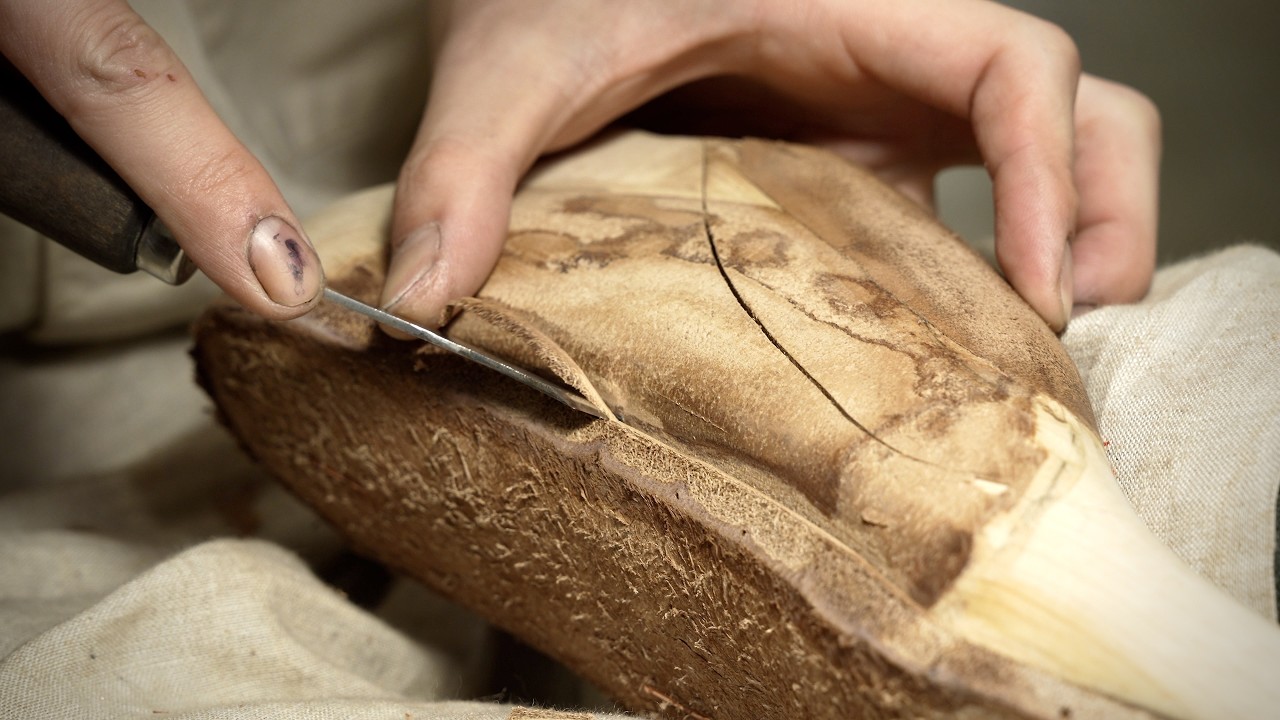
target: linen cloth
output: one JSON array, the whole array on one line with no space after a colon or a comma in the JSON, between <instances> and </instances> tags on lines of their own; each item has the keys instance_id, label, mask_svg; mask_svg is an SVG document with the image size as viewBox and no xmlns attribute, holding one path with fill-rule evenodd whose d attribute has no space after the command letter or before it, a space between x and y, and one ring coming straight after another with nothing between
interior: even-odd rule
<instances>
[{"instance_id":1,"label":"linen cloth","mask_svg":"<svg viewBox=\"0 0 1280 720\"><path fill-rule=\"evenodd\" d=\"M1063 340L1084 379L1120 487L1148 527L1193 569L1263 616L1275 618L1277 610L1277 494L1280 490L1280 255L1261 247L1240 246L1160 271L1148 297L1141 305L1108 307L1073 320Z\"/></svg>"},{"instance_id":2,"label":"linen cloth","mask_svg":"<svg viewBox=\"0 0 1280 720\"><path fill-rule=\"evenodd\" d=\"M0 718L536 718L562 715L472 700L482 693L502 651L483 622L409 581L392 581L384 597L360 607L317 577L346 557L342 543L316 517L260 474L218 425L194 380L182 327L215 292L203 279L176 290L142 276L112 276L21 228L4 222L0 244L0 329L19 332L0 352ZM1280 474L1280 387L1273 368L1280 355L1280 255L1257 248L1238 248L1160 271L1150 298L1138 305L1100 309L1075 320L1063 339L1082 372L1122 487L1146 524L1196 570L1258 613L1275 619L1275 505ZM361 3L194 0L134 3L181 55L226 121L265 163L301 216L345 193L392 178L412 134L425 93L438 5L394 0ZM601 701L585 689L564 704L595 707Z\"/></svg>"}]
</instances>

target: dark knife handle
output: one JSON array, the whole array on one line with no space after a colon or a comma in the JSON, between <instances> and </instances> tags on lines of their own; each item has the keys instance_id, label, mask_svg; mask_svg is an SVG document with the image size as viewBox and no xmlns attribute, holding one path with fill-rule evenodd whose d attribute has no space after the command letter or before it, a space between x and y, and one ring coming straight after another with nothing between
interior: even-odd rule
<instances>
[{"instance_id":1,"label":"dark knife handle","mask_svg":"<svg viewBox=\"0 0 1280 720\"><path fill-rule=\"evenodd\" d=\"M183 281L191 274L190 264L154 218L154 214L114 171L74 131L66 121L7 60L0 58L0 211L107 269L128 274L142 267L174 285Z\"/></svg>"}]
</instances>

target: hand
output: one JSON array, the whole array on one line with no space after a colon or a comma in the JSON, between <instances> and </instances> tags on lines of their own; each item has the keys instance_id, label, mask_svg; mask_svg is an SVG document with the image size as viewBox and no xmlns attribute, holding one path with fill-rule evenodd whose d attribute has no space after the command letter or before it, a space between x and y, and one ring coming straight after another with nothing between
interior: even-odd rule
<instances>
[{"instance_id":1,"label":"hand","mask_svg":"<svg viewBox=\"0 0 1280 720\"><path fill-rule=\"evenodd\" d=\"M672 96L673 101L693 99L697 112L684 112L689 131L703 130L715 107L752 107L755 124L742 130L824 145L866 165L908 194L929 205L935 174L949 165L982 162L991 174L995 196L997 258L1014 289L1056 330L1064 328L1074 304L1129 302L1144 296L1154 271L1159 127L1155 107L1137 92L1080 73L1076 47L1060 29L1026 15L984 0L903 0L894 3L822 0L812 2L615 0L488 0L457 3L419 135L401 172L392 229L393 253L382 305L426 323L439 324L448 301L476 292L494 265L505 237L512 194L520 177L540 155L570 146L647 101L689 82L712 78Z\"/></svg>"},{"instance_id":2,"label":"hand","mask_svg":"<svg viewBox=\"0 0 1280 720\"><path fill-rule=\"evenodd\" d=\"M317 302L324 280L319 260L296 219L263 167L221 122L173 50L122 0L0 0L0 50L159 216L197 266L218 285L247 308L272 319L285 319L305 313Z\"/></svg>"}]
</instances>

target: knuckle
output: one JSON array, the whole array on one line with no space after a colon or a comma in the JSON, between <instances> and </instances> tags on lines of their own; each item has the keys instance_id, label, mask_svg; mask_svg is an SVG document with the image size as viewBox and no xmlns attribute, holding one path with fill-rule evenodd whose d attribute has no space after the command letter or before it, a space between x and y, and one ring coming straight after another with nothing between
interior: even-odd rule
<instances>
[{"instance_id":1,"label":"knuckle","mask_svg":"<svg viewBox=\"0 0 1280 720\"><path fill-rule=\"evenodd\" d=\"M1162 119L1158 107L1152 99L1145 94L1131 87L1124 85L1117 85L1116 88L1120 101L1128 115L1142 128L1148 137L1159 138L1162 131Z\"/></svg>"},{"instance_id":2,"label":"knuckle","mask_svg":"<svg viewBox=\"0 0 1280 720\"><path fill-rule=\"evenodd\" d=\"M162 78L171 76L176 62L175 56L158 33L127 7L117 9L113 7L81 20L81 41L77 44L80 49L75 60L75 70L87 93L112 95L133 94L143 90Z\"/></svg>"},{"instance_id":3,"label":"knuckle","mask_svg":"<svg viewBox=\"0 0 1280 720\"><path fill-rule=\"evenodd\" d=\"M238 148L225 148L206 155L193 158L189 167L184 169L182 186L174 193L189 197L201 197L233 195L240 195L239 189L247 186L252 182L254 170L245 153Z\"/></svg>"},{"instance_id":4,"label":"knuckle","mask_svg":"<svg viewBox=\"0 0 1280 720\"><path fill-rule=\"evenodd\" d=\"M428 194L437 183L436 178L452 176L474 163L474 155L469 143L452 136L433 139L414 148L401 166L397 184L398 188L409 187L420 189Z\"/></svg>"},{"instance_id":5,"label":"knuckle","mask_svg":"<svg viewBox=\"0 0 1280 720\"><path fill-rule=\"evenodd\" d=\"M1060 67L1073 76L1079 76L1082 64L1079 48L1068 32L1058 25L1048 21L1026 15L1020 36L1025 53L1034 53L1052 65Z\"/></svg>"},{"instance_id":6,"label":"knuckle","mask_svg":"<svg viewBox=\"0 0 1280 720\"><path fill-rule=\"evenodd\" d=\"M402 167L400 182L433 189L442 184L453 184L455 177L469 177L486 184L499 185L503 183L514 184L519 162L513 155L479 137L464 133L455 132L440 135L423 144L420 150L414 151Z\"/></svg>"},{"instance_id":7,"label":"knuckle","mask_svg":"<svg viewBox=\"0 0 1280 720\"><path fill-rule=\"evenodd\" d=\"M1096 106L1095 112L1106 122L1117 128L1123 128L1133 133L1134 138L1159 146L1163 121L1158 107L1152 99L1142 92L1130 86L1108 80L1090 78L1088 101ZM1082 81L1082 96L1085 87Z\"/></svg>"}]
</instances>

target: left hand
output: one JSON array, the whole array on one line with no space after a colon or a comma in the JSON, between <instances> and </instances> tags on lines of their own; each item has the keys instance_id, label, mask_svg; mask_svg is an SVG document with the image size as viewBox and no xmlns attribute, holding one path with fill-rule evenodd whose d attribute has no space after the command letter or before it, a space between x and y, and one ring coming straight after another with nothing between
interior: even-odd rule
<instances>
[{"instance_id":1,"label":"left hand","mask_svg":"<svg viewBox=\"0 0 1280 720\"><path fill-rule=\"evenodd\" d=\"M1073 305L1134 301L1145 294L1154 269L1159 130L1157 112L1141 94L1081 73L1074 43L1055 26L986 0L903 0L893 3L817 0L811 2L616 0L485 0L457 3L418 138L400 174L392 232L394 248L382 305L427 324L440 324L447 302L476 292L495 264L505 238L512 195L521 176L539 156L580 142L617 117L676 87L714 77L677 95L700 106L688 131L704 130L710 107L736 109L732 116L755 118L742 130L824 145L868 167L909 195L930 205L935 174L953 164L982 162L993 178L997 257L1011 284L1055 331L1066 327Z\"/></svg>"}]
</instances>

